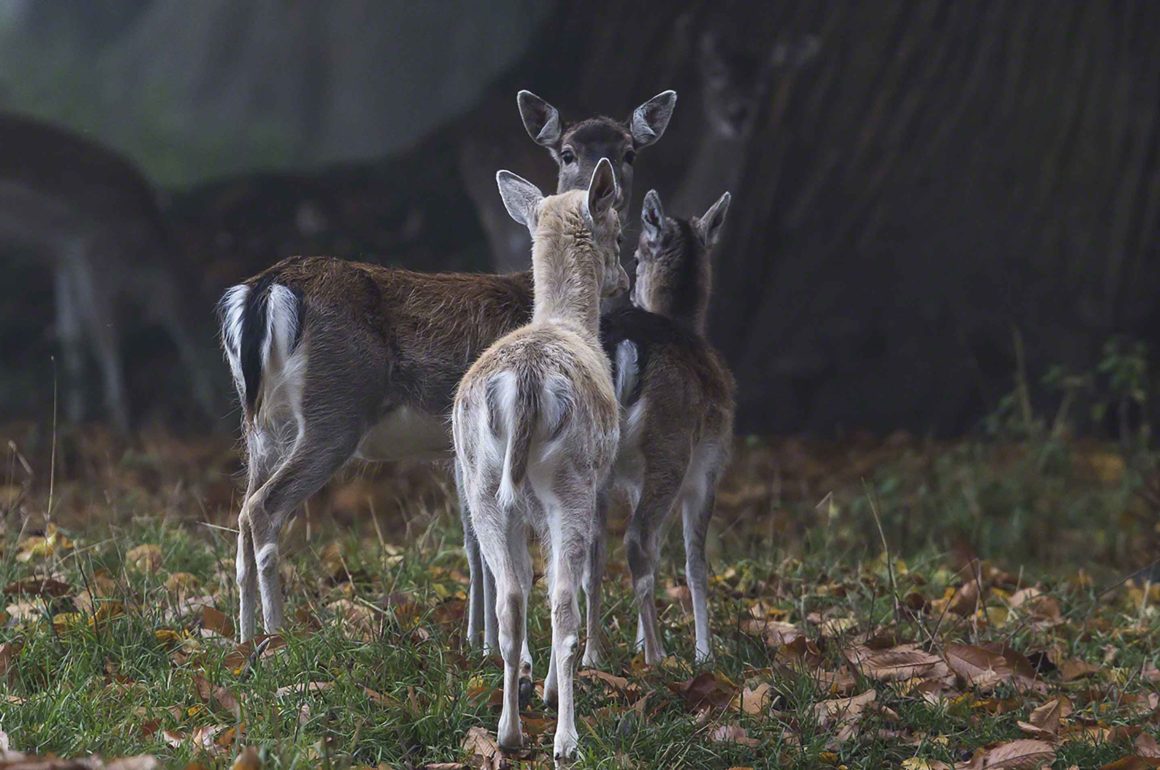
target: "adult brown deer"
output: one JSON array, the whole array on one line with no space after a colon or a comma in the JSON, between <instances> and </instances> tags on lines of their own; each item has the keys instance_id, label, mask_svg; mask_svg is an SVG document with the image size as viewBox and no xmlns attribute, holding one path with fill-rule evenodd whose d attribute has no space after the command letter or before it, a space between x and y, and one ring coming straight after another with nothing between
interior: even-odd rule
<instances>
[{"instance_id":1,"label":"adult brown deer","mask_svg":"<svg viewBox=\"0 0 1160 770\"><path fill-rule=\"evenodd\" d=\"M638 151L658 141L666 130L676 104L677 94L671 90L660 93L638 106L625 121L596 116L568 125L564 124L556 107L529 91L519 91L517 103L524 128L535 142L548 150L558 167L557 192L585 188L596 164L602 158L609 158L621 193L616 205L622 218L626 216L632 189L634 165ZM494 171L501 165L510 167L513 159L503 155L485 133L469 132L459 144L459 168L466 188L473 201L488 239L496 271L503 272L526 269L531 243L527 229L514 223L495 194ZM533 159L526 156L524 165L532 165Z\"/></svg>"}]
</instances>

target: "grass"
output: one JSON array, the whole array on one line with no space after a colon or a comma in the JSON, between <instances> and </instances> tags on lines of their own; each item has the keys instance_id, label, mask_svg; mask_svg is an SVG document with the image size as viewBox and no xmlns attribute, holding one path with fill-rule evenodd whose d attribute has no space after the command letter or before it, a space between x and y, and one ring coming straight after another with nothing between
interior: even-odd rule
<instances>
[{"instance_id":1,"label":"grass","mask_svg":"<svg viewBox=\"0 0 1160 770\"><path fill-rule=\"evenodd\" d=\"M650 670L630 648L635 627L622 555L614 551L605 588L610 677L587 673L578 678L577 708L583 768L898 768L981 767L986 751L1046 751L1049 766L1090 768L1150 752L1157 729L1158 591L1122 577L1147 561L1155 540L1151 455L1076 441L939 443L896 436L888 440L743 442L720 497L711 555L715 662L692 667L692 629L675 541L665 550L659 598L669 660ZM0 582L6 594L0 625L0 728L14 750L64 756L154 754L165 767L226 767L249 745L266 768L500 766L485 739L496 729L500 664L461 647L466 571L446 476L426 466L391 466L331 484L283 538L288 626L261 651L231 641L235 601L231 517L236 505L238 459L225 442L147 434L128 446L91 432L61 438L53 511L45 511L51 438L31 427L13 427L2 500L7 526L0 548ZM548 767L554 714L535 703L524 719L531 747L513 766ZM549 631L543 588L538 582L529 623L538 677L546 668ZM1054 724L1032 714L1059 696L1071 712ZM883 656L910 666L902 677Z\"/></svg>"}]
</instances>

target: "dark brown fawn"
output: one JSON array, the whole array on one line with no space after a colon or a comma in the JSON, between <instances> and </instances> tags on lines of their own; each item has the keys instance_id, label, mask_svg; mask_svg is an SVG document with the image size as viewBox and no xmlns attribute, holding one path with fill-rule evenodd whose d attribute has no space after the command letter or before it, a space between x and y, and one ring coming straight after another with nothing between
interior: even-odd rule
<instances>
[{"instance_id":1,"label":"dark brown fawn","mask_svg":"<svg viewBox=\"0 0 1160 770\"><path fill-rule=\"evenodd\" d=\"M675 510L681 510L686 556L686 574L693 604L695 627L695 660L703 661L712 655L707 605L708 573L705 551L708 523L713 511L716 486L730 454L734 408L734 380L722 357L706 340L706 325L711 286L711 262L731 198L726 192L703 216L680 220L665 216L657 191L648 191L642 212L642 231L636 253L636 274L631 307L606 314L601 323L602 344L613 365L617 398L624 410L617 458L609 482L600 499L599 537L588 568L597 587L603 570L603 519L611 489L626 489L633 510L625 534L625 547L638 607L637 645L642 646L647 664L656 664L664 657L655 604L655 577L664 525Z\"/></svg>"},{"instance_id":2,"label":"dark brown fawn","mask_svg":"<svg viewBox=\"0 0 1160 770\"><path fill-rule=\"evenodd\" d=\"M64 367L64 405L67 418L77 422L85 417L85 352L91 350L99 370L106 408L114 425L124 431L132 418L126 394L118 327L118 309L125 304L134 305L165 328L175 345L188 372L195 397L205 414L213 414L213 392L206 372L207 359L189 327L188 291L175 275L175 248L152 187L131 163L110 150L70 132L23 116L0 113L0 245L27 251L48 262L53 270L56 326Z\"/></svg>"},{"instance_id":3,"label":"dark brown fawn","mask_svg":"<svg viewBox=\"0 0 1160 770\"><path fill-rule=\"evenodd\" d=\"M243 409L242 427L248 455L248 485L238 521L237 581L239 586L239 634L244 641L256 632L256 603L260 593L265 631L272 634L283 622L283 603L278 572L278 535L283 523L351 457L373 460L450 457L449 413L455 388L470 364L500 336L528 322L532 312L532 272L506 275L426 274L322 257L299 257L283 261L226 292L220 304L222 341ZM555 110L535 110L545 120L537 135L556 130L576 159L560 161L570 183L586 189L590 181L573 172L573 165L590 156L589 143L621 142L628 148L634 132L660 137L671 113L635 114L633 125L599 118L561 129ZM484 630L485 646L495 649L494 588L484 568L459 489L471 579L468 636L473 644Z\"/></svg>"}]
</instances>

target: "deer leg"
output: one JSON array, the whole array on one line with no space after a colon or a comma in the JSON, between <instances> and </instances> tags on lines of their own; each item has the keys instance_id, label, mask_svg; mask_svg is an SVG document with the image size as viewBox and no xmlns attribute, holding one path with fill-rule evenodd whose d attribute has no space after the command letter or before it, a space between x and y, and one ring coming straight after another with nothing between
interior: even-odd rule
<instances>
[{"instance_id":1,"label":"deer leg","mask_svg":"<svg viewBox=\"0 0 1160 770\"><path fill-rule=\"evenodd\" d=\"M455 477L461 520L464 536L464 547L468 565L469 581L466 641L469 647L475 647L482 641L484 614L484 567L479 543L471 519L462 467L457 459L455 465Z\"/></svg>"},{"instance_id":2,"label":"deer leg","mask_svg":"<svg viewBox=\"0 0 1160 770\"><path fill-rule=\"evenodd\" d=\"M683 462L678 456L663 457L657 453L650 461L650 467L645 470L640 499L628 525L625 536L625 547L639 613L639 630L646 663L653 666L665 657L658 620L655 597L656 571L659 559L660 533L677 499L687 462L687 453Z\"/></svg>"},{"instance_id":3,"label":"deer leg","mask_svg":"<svg viewBox=\"0 0 1160 770\"><path fill-rule=\"evenodd\" d=\"M258 577L253 535L250 525L250 517L239 514L238 539L236 558L236 579L239 592L239 637L242 642L252 639L256 631L256 606L258 598ZM247 490L244 500L248 500L270 477L273 467L281 458L274 440L274 432L255 426L249 428L246 434L248 475Z\"/></svg>"},{"instance_id":4,"label":"deer leg","mask_svg":"<svg viewBox=\"0 0 1160 770\"><path fill-rule=\"evenodd\" d=\"M84 338L83 327L78 314L80 306L76 290L75 277L67 264L59 264L54 271L54 283L56 332L61 351L64 369L64 394L65 414L72 423L80 423L84 418L84 396L83 379L84 359L83 346Z\"/></svg>"},{"instance_id":5,"label":"deer leg","mask_svg":"<svg viewBox=\"0 0 1160 770\"><path fill-rule=\"evenodd\" d=\"M610 491L606 489L599 492L596 498L595 517L586 568L584 572L584 589L586 597L586 624L587 638L582 663L586 667L595 667L600 665L604 642L600 616L602 603L601 588L606 562L607 513L610 500Z\"/></svg>"},{"instance_id":6,"label":"deer leg","mask_svg":"<svg viewBox=\"0 0 1160 770\"><path fill-rule=\"evenodd\" d=\"M482 552L495 579L498 647L504 663L503 700L497 735L499 745L508 750L520 749L522 742L519 709L519 674L520 656L524 642L527 596L524 591L518 564L521 560L530 560L526 537L520 537L522 526L513 527L508 512L503 510L487 495L473 495L471 499L472 516Z\"/></svg>"},{"instance_id":7,"label":"deer leg","mask_svg":"<svg viewBox=\"0 0 1160 770\"><path fill-rule=\"evenodd\" d=\"M706 475L696 480L695 487L685 495L682 501L683 531L686 555L686 576L692 600L695 625L695 662L702 663L712 659L711 634L707 606L708 584L708 571L705 549L708 524L713 511L715 497L714 480Z\"/></svg>"},{"instance_id":8,"label":"deer leg","mask_svg":"<svg viewBox=\"0 0 1160 770\"><path fill-rule=\"evenodd\" d=\"M282 524L311 495L318 491L353 454L362 436L361 419L347 410L320 411L315 415L308 415L301 421L298 436L288 456L261 488L245 502L242 515L251 531L263 612L263 622L266 633L273 633L281 627L283 616L283 598L280 585L278 539Z\"/></svg>"},{"instance_id":9,"label":"deer leg","mask_svg":"<svg viewBox=\"0 0 1160 770\"><path fill-rule=\"evenodd\" d=\"M554 741L554 757L558 762L574 759L577 749L577 734L574 715L573 685L574 665L579 643L580 620L578 598L580 587L590 556L592 529L596 506L595 493L580 494L573 500L550 506L547 513L552 548L553 578L551 587L552 627L552 643L558 706L557 726Z\"/></svg>"},{"instance_id":10,"label":"deer leg","mask_svg":"<svg viewBox=\"0 0 1160 770\"><path fill-rule=\"evenodd\" d=\"M90 260L85 253L70 261L75 277L76 295L88 334L94 345L98 365L102 375L106 405L115 427L122 432L128 431L129 421L117 331L115 325L113 299L110 293L102 288L98 277L94 274ZM92 246L82 246L87 251L91 251Z\"/></svg>"}]
</instances>

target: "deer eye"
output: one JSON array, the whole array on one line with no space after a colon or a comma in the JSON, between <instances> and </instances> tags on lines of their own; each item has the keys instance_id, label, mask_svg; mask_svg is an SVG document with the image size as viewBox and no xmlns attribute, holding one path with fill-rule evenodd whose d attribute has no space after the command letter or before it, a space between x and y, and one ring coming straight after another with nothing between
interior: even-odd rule
<instances>
[{"instance_id":1,"label":"deer eye","mask_svg":"<svg viewBox=\"0 0 1160 770\"><path fill-rule=\"evenodd\" d=\"M565 164L571 164L576 161L576 157L574 153L571 149L564 149L560 155L561 161Z\"/></svg>"},{"instance_id":2,"label":"deer eye","mask_svg":"<svg viewBox=\"0 0 1160 770\"><path fill-rule=\"evenodd\" d=\"M624 154L624 162L629 165L632 165L635 159L636 155L635 151L629 148Z\"/></svg>"}]
</instances>

